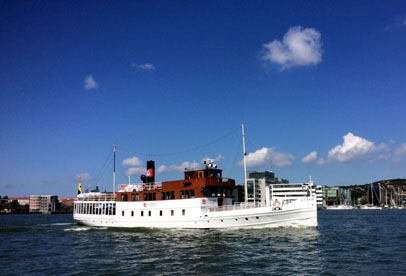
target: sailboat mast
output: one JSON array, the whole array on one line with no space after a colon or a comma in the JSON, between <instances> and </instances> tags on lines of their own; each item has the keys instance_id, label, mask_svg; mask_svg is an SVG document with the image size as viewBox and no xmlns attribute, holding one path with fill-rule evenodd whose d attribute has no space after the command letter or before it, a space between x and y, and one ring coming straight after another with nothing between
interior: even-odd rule
<instances>
[{"instance_id":1,"label":"sailboat mast","mask_svg":"<svg viewBox=\"0 0 406 276\"><path fill-rule=\"evenodd\" d=\"M243 154L244 172L244 188L245 202L248 202L248 195L247 178L246 162L246 158L245 141L244 124L242 124L242 129L243 147Z\"/></svg>"},{"instance_id":2,"label":"sailboat mast","mask_svg":"<svg viewBox=\"0 0 406 276\"><path fill-rule=\"evenodd\" d=\"M115 198L115 194L116 180L115 170L116 164L115 166L116 156L116 148L115 144L113 148L114 154L114 159L113 174L113 198Z\"/></svg>"}]
</instances>

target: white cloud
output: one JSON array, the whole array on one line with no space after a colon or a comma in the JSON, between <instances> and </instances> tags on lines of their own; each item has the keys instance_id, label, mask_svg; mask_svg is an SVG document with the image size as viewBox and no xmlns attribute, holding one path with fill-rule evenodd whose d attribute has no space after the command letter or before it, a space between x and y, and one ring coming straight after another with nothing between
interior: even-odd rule
<instances>
[{"instance_id":1,"label":"white cloud","mask_svg":"<svg viewBox=\"0 0 406 276\"><path fill-rule=\"evenodd\" d=\"M207 161L211 160L215 163L216 162L220 162L225 158L220 154L215 158L214 159L208 156L205 157L201 159L201 163L205 162L203 161Z\"/></svg>"},{"instance_id":2,"label":"white cloud","mask_svg":"<svg viewBox=\"0 0 406 276\"><path fill-rule=\"evenodd\" d=\"M301 161L304 163L312 163L316 161L317 159L317 153L316 151L312 151L312 152L307 155L308 156L303 157Z\"/></svg>"},{"instance_id":3,"label":"white cloud","mask_svg":"<svg viewBox=\"0 0 406 276\"><path fill-rule=\"evenodd\" d=\"M264 44L263 45L262 58L266 61L277 63L281 66L281 70L292 67L309 65L314 64L318 64L322 59L322 53L321 34L315 28L304 28L300 26L296 26L290 28L284 36L282 41L277 40Z\"/></svg>"},{"instance_id":4,"label":"white cloud","mask_svg":"<svg viewBox=\"0 0 406 276\"><path fill-rule=\"evenodd\" d=\"M151 63L139 64L132 63L131 66L135 68L147 71L152 71L156 70L155 66L152 64Z\"/></svg>"},{"instance_id":5,"label":"white cloud","mask_svg":"<svg viewBox=\"0 0 406 276\"><path fill-rule=\"evenodd\" d=\"M328 153L328 160L326 161L333 162L337 162L341 163L348 162L359 159L365 159L368 155L377 151L383 150L387 151L387 146L383 143L377 146L372 142L365 139L361 137L356 136L350 132L343 137L343 145L338 145L331 149Z\"/></svg>"},{"instance_id":6,"label":"white cloud","mask_svg":"<svg viewBox=\"0 0 406 276\"><path fill-rule=\"evenodd\" d=\"M137 174L146 174L146 168L143 168L134 167L127 169L128 170L124 173L128 176L131 176Z\"/></svg>"},{"instance_id":7,"label":"white cloud","mask_svg":"<svg viewBox=\"0 0 406 276\"><path fill-rule=\"evenodd\" d=\"M200 169L201 167L201 165L199 163L195 162L190 162L186 161L179 165L169 165L171 166L161 165L162 166L158 167L157 172L160 173L179 172L184 172L186 168L187 169Z\"/></svg>"},{"instance_id":8,"label":"white cloud","mask_svg":"<svg viewBox=\"0 0 406 276\"><path fill-rule=\"evenodd\" d=\"M398 157L405 155L406 155L406 143L402 143L394 152L395 157L396 156L400 156Z\"/></svg>"},{"instance_id":9,"label":"white cloud","mask_svg":"<svg viewBox=\"0 0 406 276\"><path fill-rule=\"evenodd\" d=\"M85 84L84 88L87 90L92 89L96 89L98 88L98 84L94 79L92 75L88 75L88 77L87 75L84 81L84 86Z\"/></svg>"},{"instance_id":10,"label":"white cloud","mask_svg":"<svg viewBox=\"0 0 406 276\"><path fill-rule=\"evenodd\" d=\"M326 163L326 160L322 159L324 158L319 158L316 162L316 164L322 165Z\"/></svg>"},{"instance_id":11,"label":"white cloud","mask_svg":"<svg viewBox=\"0 0 406 276\"><path fill-rule=\"evenodd\" d=\"M280 167L285 166L290 166L295 158L292 154L283 153L274 151L274 149L273 148L269 148L263 147L265 148L259 149L252 153L250 153L246 156L247 166L251 168L267 164L271 165L280 166ZM243 164L243 160L238 163L241 167Z\"/></svg>"},{"instance_id":12,"label":"white cloud","mask_svg":"<svg viewBox=\"0 0 406 276\"><path fill-rule=\"evenodd\" d=\"M157 173L163 173L167 172L167 166L166 165L162 165L157 168Z\"/></svg>"},{"instance_id":13,"label":"white cloud","mask_svg":"<svg viewBox=\"0 0 406 276\"><path fill-rule=\"evenodd\" d=\"M143 164L144 162L137 157L135 155L134 157L128 158L122 161L122 165L125 166L139 166Z\"/></svg>"},{"instance_id":14,"label":"white cloud","mask_svg":"<svg viewBox=\"0 0 406 276\"><path fill-rule=\"evenodd\" d=\"M405 156L406 156L406 143L402 143L394 152L392 157L392 161L396 163L402 162L401 161L402 157Z\"/></svg>"},{"instance_id":15,"label":"white cloud","mask_svg":"<svg viewBox=\"0 0 406 276\"><path fill-rule=\"evenodd\" d=\"M395 17L393 22L389 25L385 27L386 32L387 31L391 31L406 28L406 15L402 15L404 16L399 16Z\"/></svg>"},{"instance_id":16,"label":"white cloud","mask_svg":"<svg viewBox=\"0 0 406 276\"><path fill-rule=\"evenodd\" d=\"M74 177L74 179L78 180L80 178L82 180L88 180L92 179L91 175L88 173L78 173L80 174L76 174Z\"/></svg>"}]
</instances>

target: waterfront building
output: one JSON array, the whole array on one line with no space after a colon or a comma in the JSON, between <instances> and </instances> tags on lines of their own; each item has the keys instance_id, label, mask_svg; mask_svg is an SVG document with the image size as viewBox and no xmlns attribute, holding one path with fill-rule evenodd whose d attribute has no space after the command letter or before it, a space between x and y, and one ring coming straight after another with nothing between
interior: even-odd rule
<instances>
[{"instance_id":1,"label":"waterfront building","mask_svg":"<svg viewBox=\"0 0 406 276\"><path fill-rule=\"evenodd\" d=\"M78 199L76 198L59 198L59 208L58 212L72 212L73 210L74 201Z\"/></svg>"},{"instance_id":2,"label":"waterfront building","mask_svg":"<svg viewBox=\"0 0 406 276\"><path fill-rule=\"evenodd\" d=\"M275 173L271 171L249 171L247 179L248 201L253 202L259 202L264 203L266 200L266 187L270 187L270 185L280 183L288 183L288 181L284 179L279 179L275 177ZM272 192L271 195L272 197Z\"/></svg>"},{"instance_id":3,"label":"waterfront building","mask_svg":"<svg viewBox=\"0 0 406 276\"><path fill-rule=\"evenodd\" d=\"M309 183L289 183L289 181L275 177L275 173L270 171L249 171L247 180L248 192L248 200L254 202L259 202L264 203L266 200L266 187L269 187L270 197L281 198L307 197L310 194ZM311 180L311 192L316 195L318 201L317 204L322 206L322 186L316 186Z\"/></svg>"},{"instance_id":4,"label":"waterfront building","mask_svg":"<svg viewBox=\"0 0 406 276\"><path fill-rule=\"evenodd\" d=\"M321 209L323 206L323 193L322 186L320 185L315 185L314 187L316 195L317 207L319 209Z\"/></svg>"},{"instance_id":5,"label":"waterfront building","mask_svg":"<svg viewBox=\"0 0 406 276\"><path fill-rule=\"evenodd\" d=\"M59 203L64 205L65 206L72 207L75 200L77 200L77 198L60 198L59 201Z\"/></svg>"},{"instance_id":6,"label":"waterfront building","mask_svg":"<svg viewBox=\"0 0 406 276\"><path fill-rule=\"evenodd\" d=\"M323 186L322 190L323 196L323 206L346 205L351 205L351 193L348 189L337 187L335 187Z\"/></svg>"},{"instance_id":7,"label":"waterfront building","mask_svg":"<svg viewBox=\"0 0 406 276\"><path fill-rule=\"evenodd\" d=\"M18 205L29 205L30 201L30 197L15 197L11 198L8 198L8 202L11 202L15 200L20 204Z\"/></svg>"},{"instance_id":8,"label":"waterfront building","mask_svg":"<svg viewBox=\"0 0 406 276\"><path fill-rule=\"evenodd\" d=\"M51 213L57 211L58 201L58 196L46 195L30 195L29 212L32 213Z\"/></svg>"}]
</instances>

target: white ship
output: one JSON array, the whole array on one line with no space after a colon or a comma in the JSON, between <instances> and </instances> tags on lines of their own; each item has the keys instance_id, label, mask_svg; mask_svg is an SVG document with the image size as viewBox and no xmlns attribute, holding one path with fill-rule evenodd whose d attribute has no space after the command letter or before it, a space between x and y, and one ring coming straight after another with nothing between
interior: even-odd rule
<instances>
[{"instance_id":1,"label":"white ship","mask_svg":"<svg viewBox=\"0 0 406 276\"><path fill-rule=\"evenodd\" d=\"M222 177L222 171L211 162L207 163L204 169L184 171L184 180L169 181L160 183L155 182L155 165L153 161L147 161L147 176L141 177L144 183L136 185L135 184L121 185L118 192L108 193L95 192L91 193L80 193L74 204L74 219L80 223L87 226L118 227L195 228L205 229L210 228L260 228L286 226L311 227L317 227L317 206L316 197L309 184L304 186L309 192L307 196L285 198L272 196L270 187L266 187L266 197L265 202L248 201L246 180L245 176L245 201L240 203L235 201L233 194L237 189L234 179L226 179ZM245 146L244 148L244 161L245 159Z\"/></svg>"}]
</instances>

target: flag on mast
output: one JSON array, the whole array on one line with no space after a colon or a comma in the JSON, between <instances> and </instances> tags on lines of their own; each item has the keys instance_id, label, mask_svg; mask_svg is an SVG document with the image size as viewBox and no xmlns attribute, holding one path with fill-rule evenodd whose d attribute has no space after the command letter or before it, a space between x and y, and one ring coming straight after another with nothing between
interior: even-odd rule
<instances>
[{"instance_id":1,"label":"flag on mast","mask_svg":"<svg viewBox=\"0 0 406 276\"><path fill-rule=\"evenodd\" d=\"M81 179L79 176L78 190L78 194L81 194L82 190L82 188L81 185L82 187Z\"/></svg>"}]
</instances>

